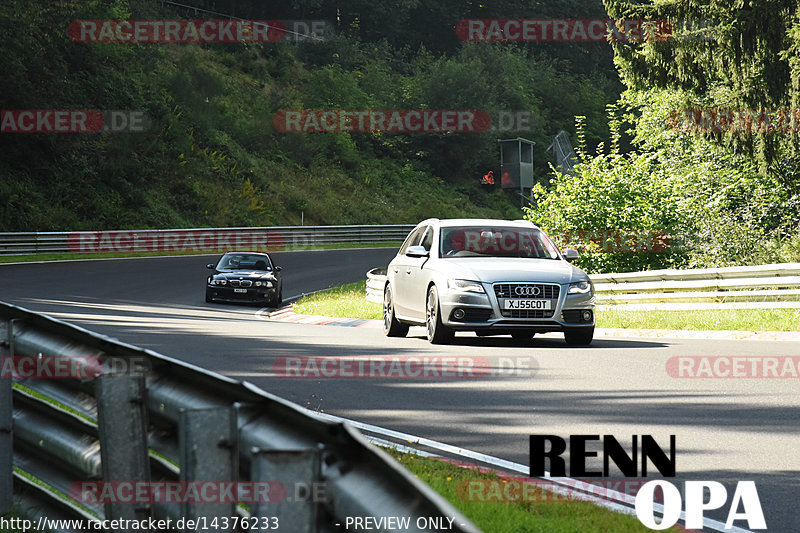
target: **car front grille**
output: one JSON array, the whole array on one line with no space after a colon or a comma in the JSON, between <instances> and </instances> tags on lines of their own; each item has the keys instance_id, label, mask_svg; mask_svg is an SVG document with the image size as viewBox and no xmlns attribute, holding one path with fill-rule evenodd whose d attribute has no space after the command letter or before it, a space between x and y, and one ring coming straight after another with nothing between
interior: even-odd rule
<instances>
[{"instance_id":1,"label":"car front grille","mask_svg":"<svg viewBox=\"0 0 800 533\"><path fill-rule=\"evenodd\" d=\"M552 284L522 283L502 283L494 285L494 290L497 298L518 298L522 299L526 298L539 299L558 299L560 292L560 286ZM516 293L517 288L523 289L526 294L520 295Z\"/></svg>"},{"instance_id":2,"label":"car front grille","mask_svg":"<svg viewBox=\"0 0 800 533\"><path fill-rule=\"evenodd\" d=\"M248 287L252 286L252 281L248 280L230 280L230 286L235 287Z\"/></svg>"},{"instance_id":3,"label":"car front grille","mask_svg":"<svg viewBox=\"0 0 800 533\"><path fill-rule=\"evenodd\" d=\"M548 299L553 300L552 305L553 309L546 310L540 309L521 309L509 310L501 309L502 317L524 319L544 319L553 317L560 293L560 286L556 284L530 283L499 283L494 285L495 294L498 300L503 299ZM517 294L517 288L521 288L522 294Z\"/></svg>"}]
</instances>

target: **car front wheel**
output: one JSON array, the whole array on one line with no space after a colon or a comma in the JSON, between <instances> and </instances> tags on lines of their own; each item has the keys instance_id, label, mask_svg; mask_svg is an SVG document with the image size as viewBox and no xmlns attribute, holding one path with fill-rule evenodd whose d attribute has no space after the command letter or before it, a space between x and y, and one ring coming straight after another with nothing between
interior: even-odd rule
<instances>
[{"instance_id":1,"label":"car front wheel","mask_svg":"<svg viewBox=\"0 0 800 533\"><path fill-rule=\"evenodd\" d=\"M441 311L438 299L438 292L435 286L431 286L428 292L426 303L426 322L427 338L430 343L435 344L447 344L451 342L454 337L455 332L443 324L441 318Z\"/></svg>"},{"instance_id":2,"label":"car front wheel","mask_svg":"<svg viewBox=\"0 0 800 533\"><path fill-rule=\"evenodd\" d=\"M407 333L410 327L406 324L403 324L398 321L395 315L391 288L387 285L384 292L383 321L383 327L385 335L391 337L404 337Z\"/></svg>"},{"instance_id":3,"label":"car front wheel","mask_svg":"<svg viewBox=\"0 0 800 533\"><path fill-rule=\"evenodd\" d=\"M565 330L564 334L566 343L573 346L587 346L591 344L593 338L594 326L573 328Z\"/></svg>"}]
</instances>

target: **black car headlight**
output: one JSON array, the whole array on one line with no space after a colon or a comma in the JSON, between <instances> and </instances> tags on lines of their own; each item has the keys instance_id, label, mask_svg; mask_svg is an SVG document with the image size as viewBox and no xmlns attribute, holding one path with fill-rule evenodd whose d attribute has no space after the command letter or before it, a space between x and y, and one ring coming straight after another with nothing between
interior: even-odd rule
<instances>
[{"instance_id":1,"label":"black car headlight","mask_svg":"<svg viewBox=\"0 0 800 533\"><path fill-rule=\"evenodd\" d=\"M571 283L568 290L568 294L584 294L589 293L592 289L591 281L583 280L575 283Z\"/></svg>"}]
</instances>

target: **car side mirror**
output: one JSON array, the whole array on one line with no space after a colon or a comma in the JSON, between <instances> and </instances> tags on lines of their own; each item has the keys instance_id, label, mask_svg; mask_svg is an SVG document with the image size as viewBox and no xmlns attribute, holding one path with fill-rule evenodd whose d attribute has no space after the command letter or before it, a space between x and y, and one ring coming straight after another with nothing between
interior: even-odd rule
<instances>
[{"instance_id":1,"label":"car side mirror","mask_svg":"<svg viewBox=\"0 0 800 533\"><path fill-rule=\"evenodd\" d=\"M411 246L406 250L406 255L410 257L429 257L429 252L422 246Z\"/></svg>"},{"instance_id":2,"label":"car side mirror","mask_svg":"<svg viewBox=\"0 0 800 533\"><path fill-rule=\"evenodd\" d=\"M579 252L576 249L568 248L564 250L564 256L566 260L571 262L572 261L577 260L580 256Z\"/></svg>"},{"instance_id":3,"label":"car side mirror","mask_svg":"<svg viewBox=\"0 0 800 533\"><path fill-rule=\"evenodd\" d=\"M280 266L275 266L274 270L277 272L278 272L282 271L282 267Z\"/></svg>"},{"instance_id":4,"label":"car side mirror","mask_svg":"<svg viewBox=\"0 0 800 533\"><path fill-rule=\"evenodd\" d=\"M215 265L213 264L207 264L206 267L208 269L214 269L215 267Z\"/></svg>"}]
</instances>

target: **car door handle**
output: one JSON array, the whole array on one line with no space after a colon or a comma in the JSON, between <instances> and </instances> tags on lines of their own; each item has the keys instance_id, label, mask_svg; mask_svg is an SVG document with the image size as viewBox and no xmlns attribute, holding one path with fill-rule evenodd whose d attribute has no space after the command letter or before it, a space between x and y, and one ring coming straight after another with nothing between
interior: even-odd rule
<instances>
[{"instance_id":1,"label":"car door handle","mask_svg":"<svg viewBox=\"0 0 800 533\"><path fill-rule=\"evenodd\" d=\"M412 270L411 269L409 266L406 271L406 274L410 275Z\"/></svg>"},{"instance_id":2,"label":"car door handle","mask_svg":"<svg viewBox=\"0 0 800 533\"><path fill-rule=\"evenodd\" d=\"M399 273L399 269L395 267L394 269L393 267L393 271L395 274Z\"/></svg>"}]
</instances>

